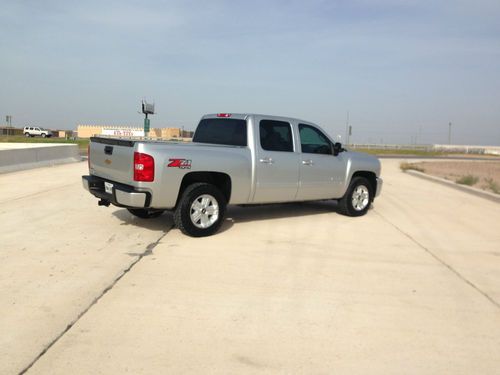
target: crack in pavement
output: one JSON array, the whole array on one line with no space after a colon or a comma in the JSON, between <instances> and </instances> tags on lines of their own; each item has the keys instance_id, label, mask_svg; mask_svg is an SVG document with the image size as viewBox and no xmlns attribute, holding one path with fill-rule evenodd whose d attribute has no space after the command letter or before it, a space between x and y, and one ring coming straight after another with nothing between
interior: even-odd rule
<instances>
[{"instance_id":1,"label":"crack in pavement","mask_svg":"<svg viewBox=\"0 0 500 375\"><path fill-rule=\"evenodd\" d=\"M463 275L449 264L435 254L429 249L423 245L415 239L409 234L390 221L377 211L373 210L374 212L386 222L395 228L399 232L408 238L419 247L422 249L457 276L460 279L478 292L482 295L488 300L496 307L500 309L500 303L496 301L490 296L471 281L469 280Z\"/></svg>"},{"instance_id":2,"label":"crack in pavement","mask_svg":"<svg viewBox=\"0 0 500 375\"><path fill-rule=\"evenodd\" d=\"M118 277L114 279L112 283L108 286L95 298L92 301L83 311L79 313L77 317L67 325L65 329L54 338L26 367L19 372L20 375L24 374L34 366L38 360L70 330L88 311L118 283L127 273L131 271L134 266L138 263L146 256L151 255L153 250L170 231L174 227L173 225L155 241L147 245L145 250L141 253L136 255L139 256L125 269L121 273Z\"/></svg>"}]
</instances>

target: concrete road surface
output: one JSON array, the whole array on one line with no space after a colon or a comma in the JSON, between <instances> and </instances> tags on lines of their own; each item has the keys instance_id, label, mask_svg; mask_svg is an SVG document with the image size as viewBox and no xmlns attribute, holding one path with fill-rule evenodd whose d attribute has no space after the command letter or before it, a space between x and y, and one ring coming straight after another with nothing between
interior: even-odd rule
<instances>
[{"instance_id":1,"label":"concrete road surface","mask_svg":"<svg viewBox=\"0 0 500 375\"><path fill-rule=\"evenodd\" d=\"M0 307L0 373L61 374L297 373L340 374L499 374L500 363L500 205L398 171L399 160L383 160L384 191L366 217L352 218L337 215L335 203L322 202L230 209L221 234L205 239L188 238L173 228L170 214L149 221L136 219L122 209L97 207L96 200L81 188L79 176L87 171L85 163L0 175Z\"/></svg>"}]
</instances>

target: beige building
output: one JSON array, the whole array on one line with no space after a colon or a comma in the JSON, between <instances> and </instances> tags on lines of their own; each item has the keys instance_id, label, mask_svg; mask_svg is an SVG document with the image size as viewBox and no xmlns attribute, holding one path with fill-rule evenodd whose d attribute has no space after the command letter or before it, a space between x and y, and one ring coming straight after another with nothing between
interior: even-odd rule
<instances>
[{"instance_id":1,"label":"beige building","mask_svg":"<svg viewBox=\"0 0 500 375\"><path fill-rule=\"evenodd\" d=\"M144 136L144 132L142 127L119 126L97 125L77 125L78 138L90 138L91 136L100 135L129 136ZM167 139L181 139L183 140L192 138L194 132L190 131L184 131L179 128L150 128L149 137Z\"/></svg>"}]
</instances>

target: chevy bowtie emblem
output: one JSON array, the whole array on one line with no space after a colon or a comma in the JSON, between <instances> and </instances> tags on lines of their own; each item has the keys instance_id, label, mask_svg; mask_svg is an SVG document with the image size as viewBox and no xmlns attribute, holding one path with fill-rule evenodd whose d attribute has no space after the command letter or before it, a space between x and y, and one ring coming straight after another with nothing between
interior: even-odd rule
<instances>
[{"instance_id":1,"label":"chevy bowtie emblem","mask_svg":"<svg viewBox=\"0 0 500 375\"><path fill-rule=\"evenodd\" d=\"M109 165L113 162L109 159L105 159L105 163Z\"/></svg>"}]
</instances>

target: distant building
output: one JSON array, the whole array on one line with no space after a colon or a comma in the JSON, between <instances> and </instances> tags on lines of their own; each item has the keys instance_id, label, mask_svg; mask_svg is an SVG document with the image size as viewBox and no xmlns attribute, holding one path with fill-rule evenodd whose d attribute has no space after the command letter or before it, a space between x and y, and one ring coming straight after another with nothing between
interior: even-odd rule
<instances>
[{"instance_id":1,"label":"distant building","mask_svg":"<svg viewBox=\"0 0 500 375\"><path fill-rule=\"evenodd\" d=\"M53 137L64 138L71 138L75 137L74 131L70 130L54 130L52 131L52 135Z\"/></svg>"},{"instance_id":2,"label":"distant building","mask_svg":"<svg viewBox=\"0 0 500 375\"><path fill-rule=\"evenodd\" d=\"M97 125L77 125L77 133L79 138L90 138L91 136L100 135L123 136L123 137L136 136L140 137L144 136L144 129L139 127L121 126ZM179 128L151 128L149 134L149 136L154 138L186 140L192 138L194 132L190 131L185 131Z\"/></svg>"}]
</instances>

